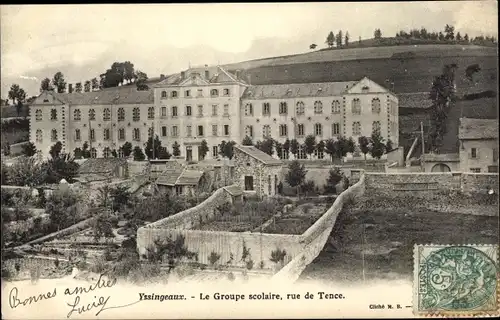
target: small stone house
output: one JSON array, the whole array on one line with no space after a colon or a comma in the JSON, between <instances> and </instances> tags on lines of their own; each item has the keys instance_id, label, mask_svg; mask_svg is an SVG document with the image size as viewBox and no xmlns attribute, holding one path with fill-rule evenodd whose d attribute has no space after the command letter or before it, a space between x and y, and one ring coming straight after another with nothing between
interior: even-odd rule
<instances>
[{"instance_id":1,"label":"small stone house","mask_svg":"<svg viewBox=\"0 0 500 320\"><path fill-rule=\"evenodd\" d=\"M125 158L90 158L85 160L80 166L78 170L78 176L77 180L84 183L88 182L101 181L112 179L128 179L128 164Z\"/></svg>"},{"instance_id":2,"label":"small stone house","mask_svg":"<svg viewBox=\"0 0 500 320\"><path fill-rule=\"evenodd\" d=\"M189 195L194 196L198 192L206 192L209 188L209 182L203 171L189 169L178 162L172 161L174 162L167 162L166 168L156 181L156 185L159 191L164 192L168 192L179 195Z\"/></svg>"},{"instance_id":3,"label":"small stone house","mask_svg":"<svg viewBox=\"0 0 500 320\"><path fill-rule=\"evenodd\" d=\"M235 169L234 181L236 185L242 189L245 195L255 195L259 197L266 196L275 196L278 192L278 186L282 180L282 161L271 156L253 146L242 146L238 145L234 147L234 154L233 158Z\"/></svg>"}]
</instances>

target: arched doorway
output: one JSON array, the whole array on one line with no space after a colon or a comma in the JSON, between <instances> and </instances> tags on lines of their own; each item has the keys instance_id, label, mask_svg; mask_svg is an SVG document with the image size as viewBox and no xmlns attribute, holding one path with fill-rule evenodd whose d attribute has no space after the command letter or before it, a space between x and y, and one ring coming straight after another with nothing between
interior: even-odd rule
<instances>
[{"instance_id":1,"label":"arched doorway","mask_svg":"<svg viewBox=\"0 0 500 320\"><path fill-rule=\"evenodd\" d=\"M432 167L431 172L450 172L451 170L449 166L443 163L438 163Z\"/></svg>"}]
</instances>

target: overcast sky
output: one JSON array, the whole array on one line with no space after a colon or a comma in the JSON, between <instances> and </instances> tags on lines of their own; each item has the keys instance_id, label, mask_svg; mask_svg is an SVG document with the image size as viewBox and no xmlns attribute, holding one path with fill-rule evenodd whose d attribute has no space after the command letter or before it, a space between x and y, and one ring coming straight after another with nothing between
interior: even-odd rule
<instances>
[{"instance_id":1,"label":"overcast sky","mask_svg":"<svg viewBox=\"0 0 500 320\"><path fill-rule=\"evenodd\" d=\"M73 5L45 5L1 6L1 66L2 78L30 77L37 70L64 64L84 65L98 59L106 52L115 51L117 59L127 59L127 52L120 52L121 47L145 56L166 47L183 48L195 45L207 46L217 51L233 53L245 58L244 52L252 51L252 58L273 55L264 47L253 47L259 38L277 38L281 41L297 41L303 39L304 44L315 43L323 45L328 31L348 30L352 39L373 37L373 30L379 27L384 35L393 36L398 30L424 26L429 30L442 30L445 24L452 24L458 30L471 36L481 34L497 36L498 14L497 1L485 1L416 2L396 3L332 3L182 4L169 5L165 4ZM167 72L177 72L177 65L167 67L161 66ZM150 65L141 67L147 72L157 72ZM151 64L159 65L163 64L152 56ZM221 64L233 61L220 61Z\"/></svg>"}]
</instances>

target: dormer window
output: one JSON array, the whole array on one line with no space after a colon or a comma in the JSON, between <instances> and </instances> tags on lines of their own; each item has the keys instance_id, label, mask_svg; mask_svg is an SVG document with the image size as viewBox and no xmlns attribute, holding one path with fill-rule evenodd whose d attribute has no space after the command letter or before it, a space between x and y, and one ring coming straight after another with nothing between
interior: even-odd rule
<instances>
[{"instance_id":1,"label":"dormer window","mask_svg":"<svg viewBox=\"0 0 500 320\"><path fill-rule=\"evenodd\" d=\"M364 92L364 93L369 91L369 87L367 86L363 86L362 88L362 92Z\"/></svg>"},{"instance_id":2,"label":"dormer window","mask_svg":"<svg viewBox=\"0 0 500 320\"><path fill-rule=\"evenodd\" d=\"M211 96L213 97L217 97L219 94L217 89L212 89L210 92Z\"/></svg>"}]
</instances>

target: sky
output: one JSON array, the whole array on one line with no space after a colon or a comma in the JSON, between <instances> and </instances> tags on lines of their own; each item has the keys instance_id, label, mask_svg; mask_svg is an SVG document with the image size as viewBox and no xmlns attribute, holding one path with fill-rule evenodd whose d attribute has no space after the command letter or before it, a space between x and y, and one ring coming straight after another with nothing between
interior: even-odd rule
<instances>
[{"instance_id":1,"label":"sky","mask_svg":"<svg viewBox=\"0 0 500 320\"><path fill-rule=\"evenodd\" d=\"M129 60L151 76L176 72L187 67L189 63L200 64L228 63L277 55L294 54L308 51L308 45L312 43L323 45L328 31L348 30L352 39L373 37L373 30L379 27L384 35L393 36L398 30L425 27L429 30L443 30L444 24L453 24L457 30L472 36L481 34L498 36L498 9L496 0L477 1L346 3L283 3L181 4L55 5L0 5L1 61L2 98L6 96L6 92L12 81L31 82L38 87L42 76L52 77L53 74L42 74L58 68L65 74L68 81L81 81L100 74L115 61Z\"/></svg>"}]
</instances>

